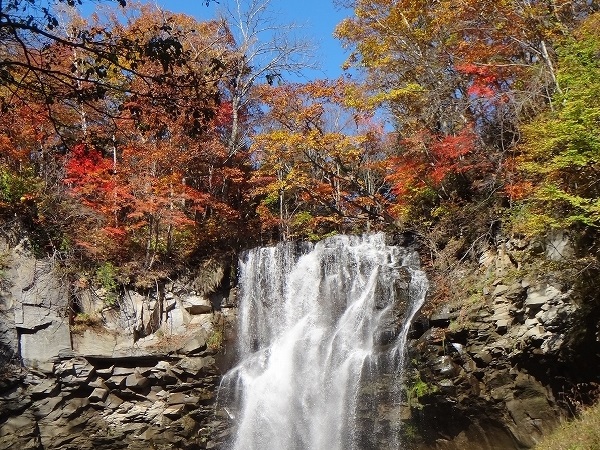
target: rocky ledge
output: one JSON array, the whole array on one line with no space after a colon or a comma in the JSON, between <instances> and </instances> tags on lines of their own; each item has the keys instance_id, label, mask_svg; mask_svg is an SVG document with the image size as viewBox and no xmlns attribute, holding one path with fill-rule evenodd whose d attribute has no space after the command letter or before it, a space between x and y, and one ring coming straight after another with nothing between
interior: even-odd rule
<instances>
[{"instance_id":1,"label":"rocky ledge","mask_svg":"<svg viewBox=\"0 0 600 450\"><path fill-rule=\"evenodd\" d=\"M414 448L500 450L531 448L562 419L596 396L600 380L598 373L600 347L598 329L599 310L595 293L563 272L573 260L569 258L573 253L566 236L560 234L544 243L512 239L482 253L475 277L471 277L470 299L452 298L428 318L421 318L426 331L413 342L412 357L412 373L408 382L410 412L405 419L408 428L412 430Z\"/></svg>"},{"instance_id":2,"label":"rocky ledge","mask_svg":"<svg viewBox=\"0 0 600 450\"><path fill-rule=\"evenodd\" d=\"M222 371L226 370L229 356L218 350L228 338L235 315L235 289L230 288L226 262L212 261L200 265L194 273L184 274L176 280L156 285L155 289L138 291L132 288L110 293L104 289L81 283L70 283L51 259L38 260L28 250L27 241L11 246L0 240L0 250L5 266L0 285L0 450L11 449L79 450L92 449L216 449L227 434L225 422L217 418L215 412L216 394Z\"/></svg>"},{"instance_id":3,"label":"rocky ledge","mask_svg":"<svg viewBox=\"0 0 600 450\"><path fill-rule=\"evenodd\" d=\"M214 413L215 393L220 377L212 356L206 352L186 356L160 355L118 358L99 358L76 356L70 352L65 352L54 359L51 374L24 369L5 378L0 386L0 449L112 449L214 449L227 434L223 422L216 419Z\"/></svg>"}]
</instances>

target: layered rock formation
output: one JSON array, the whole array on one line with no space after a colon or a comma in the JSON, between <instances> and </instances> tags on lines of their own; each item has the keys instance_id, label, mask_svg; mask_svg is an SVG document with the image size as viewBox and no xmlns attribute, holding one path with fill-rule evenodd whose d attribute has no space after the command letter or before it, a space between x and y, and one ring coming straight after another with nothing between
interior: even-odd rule
<instances>
[{"instance_id":1,"label":"layered rock formation","mask_svg":"<svg viewBox=\"0 0 600 450\"><path fill-rule=\"evenodd\" d=\"M109 302L107 291L68 284L50 260L35 260L24 243L12 247L0 242L3 269L0 297L0 359L3 369L0 385L0 448L47 449L125 448L186 449L223 448L232 426L224 409L217 414L215 404L220 377L235 358L232 347L221 343L234 342L235 292L229 280L227 263L208 262L193 273L146 291L128 290ZM513 239L480 251L479 267L457 264L451 276L465 286L446 296L432 314L423 315L413 326L409 364L405 376L385 366L377 379L365 379L359 393L356 436L363 450L397 449L399 440L406 450L506 450L530 448L562 418L597 395L599 379L600 306L591 281L581 283L567 270L576 253L566 235L558 233L542 243ZM383 352L397 336L400 322L391 320L378 340ZM405 296L398 295L397 320L404 315ZM404 290L407 278L397 287Z\"/></svg>"},{"instance_id":2,"label":"layered rock formation","mask_svg":"<svg viewBox=\"0 0 600 450\"><path fill-rule=\"evenodd\" d=\"M574 285L576 280L565 278L561 272L573 251L564 235L559 234L544 243L511 240L483 253L476 276L470 279L474 282L471 299L451 299L427 320L423 318L427 330L413 343L413 371L407 389L413 394L410 403L411 416L407 423L412 428L414 448L499 450L531 448L565 416L574 410L598 385L599 342L597 332L599 312L592 299Z\"/></svg>"},{"instance_id":3,"label":"layered rock formation","mask_svg":"<svg viewBox=\"0 0 600 450\"><path fill-rule=\"evenodd\" d=\"M33 258L25 241L16 246L2 246L4 269L0 298L0 357L3 369L0 378L0 449L149 449L195 449L216 448L227 435L226 424L215 416L215 400L222 369L227 363L220 349L229 332L234 297L229 298L230 288L225 265L214 261L203 265L194 273L144 292L130 290L111 298L101 289L72 285L61 275L53 261Z\"/></svg>"},{"instance_id":4,"label":"layered rock formation","mask_svg":"<svg viewBox=\"0 0 600 450\"><path fill-rule=\"evenodd\" d=\"M4 379L1 386L0 403L0 449L115 449L126 448L130 449L215 448L226 435L223 422L214 418L215 393L220 377L212 356L173 356L159 355L123 358L85 358L65 351L55 358L52 371L47 373L24 369L20 372Z\"/></svg>"}]
</instances>

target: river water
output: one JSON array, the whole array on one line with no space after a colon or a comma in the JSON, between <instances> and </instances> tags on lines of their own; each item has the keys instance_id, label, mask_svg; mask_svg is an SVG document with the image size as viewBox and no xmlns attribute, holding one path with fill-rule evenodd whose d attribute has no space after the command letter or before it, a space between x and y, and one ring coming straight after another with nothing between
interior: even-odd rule
<instances>
[{"instance_id":1,"label":"river water","mask_svg":"<svg viewBox=\"0 0 600 450\"><path fill-rule=\"evenodd\" d=\"M359 416L369 409L377 410L378 404L363 404L360 385L367 379L376 381L379 370L396 372L396 383L402 380L406 343L410 322L422 304L427 288L426 276L420 269L418 256L412 249L387 245L385 234L361 236L335 236L315 244L282 243L274 247L252 249L240 258L240 290L238 332L239 364L225 375L222 385L223 398L228 398L228 410L234 419L236 432L230 446L232 450L364 450L364 426L359 426ZM401 439L397 435L382 437L393 448L402 448ZM373 433L390 433L398 427L389 425L373 429Z\"/></svg>"}]
</instances>

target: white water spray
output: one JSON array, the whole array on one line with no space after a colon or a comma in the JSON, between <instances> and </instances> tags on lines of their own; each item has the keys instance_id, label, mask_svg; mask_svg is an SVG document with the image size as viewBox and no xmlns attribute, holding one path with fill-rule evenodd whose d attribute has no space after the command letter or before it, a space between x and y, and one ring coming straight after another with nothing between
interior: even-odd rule
<instances>
[{"instance_id":1,"label":"white water spray","mask_svg":"<svg viewBox=\"0 0 600 450\"><path fill-rule=\"evenodd\" d=\"M410 322L422 304L427 287L425 275L419 268L418 257L414 251L386 244L383 233L362 237L334 236L315 245L283 243L275 247L255 249L245 254L240 263L239 341L240 363L223 378L222 389L228 397L237 399L236 432L232 450L342 450L359 449L356 424L358 391L365 372L377 371L382 359L400 369L403 365ZM393 336L385 340L386 333Z\"/></svg>"}]
</instances>

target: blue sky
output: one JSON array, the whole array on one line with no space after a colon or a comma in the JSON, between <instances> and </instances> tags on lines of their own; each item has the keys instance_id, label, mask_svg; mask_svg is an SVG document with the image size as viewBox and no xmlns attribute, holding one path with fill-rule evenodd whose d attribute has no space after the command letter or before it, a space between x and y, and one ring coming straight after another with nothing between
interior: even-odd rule
<instances>
[{"instance_id":1,"label":"blue sky","mask_svg":"<svg viewBox=\"0 0 600 450\"><path fill-rule=\"evenodd\" d=\"M321 71L307 71L306 75L307 79L320 78L335 78L342 74L341 66L347 56L339 41L332 36L335 26L345 17L350 16L351 10L341 10L333 5L333 0L271 0L270 6L273 13L282 24L294 23L302 27L299 31L302 35L311 39L318 48L316 57L321 66ZM230 0L219 0L220 4L211 3L207 8L203 0L151 0L162 8L170 11L185 13L194 17L199 20L205 20L216 17L219 11Z\"/></svg>"}]
</instances>

